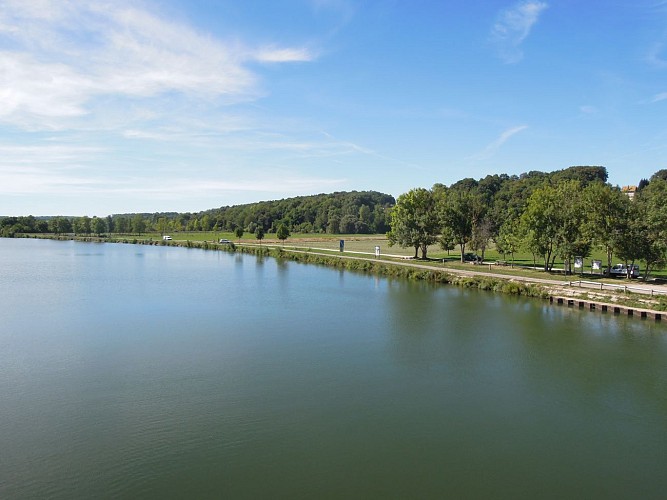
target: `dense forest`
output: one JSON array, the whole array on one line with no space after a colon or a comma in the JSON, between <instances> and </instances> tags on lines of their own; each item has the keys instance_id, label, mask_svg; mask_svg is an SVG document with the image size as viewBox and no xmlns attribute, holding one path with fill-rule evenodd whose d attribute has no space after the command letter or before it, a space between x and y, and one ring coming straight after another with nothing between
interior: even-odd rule
<instances>
[{"instance_id":1,"label":"dense forest","mask_svg":"<svg viewBox=\"0 0 667 500\"><path fill-rule=\"evenodd\" d=\"M275 233L280 224L285 224L290 231L296 233L363 234L371 234L384 233L389 230L389 210L395 203L393 196L372 191L360 192L353 191L292 198L214 209L197 215L200 222L205 218L227 231L240 227L253 233L258 225L267 232Z\"/></svg>"},{"instance_id":2,"label":"dense forest","mask_svg":"<svg viewBox=\"0 0 667 500\"><path fill-rule=\"evenodd\" d=\"M389 229L390 209L396 203L393 196L372 191L358 192L354 191L298 197L233 206L228 206L195 213L118 214L102 218L85 216L81 217L7 217L0 220L0 236L11 236L17 233L51 233L104 234L108 233L139 234L154 231L163 233L185 231L221 231L232 232L239 228L254 234L259 227L266 233L276 233L280 226L284 226L293 233L366 234L386 233Z\"/></svg>"},{"instance_id":3,"label":"dense forest","mask_svg":"<svg viewBox=\"0 0 667 500\"><path fill-rule=\"evenodd\" d=\"M415 258L421 249L421 257L426 259L428 246L438 242L443 249L460 248L462 258L467 248L480 252L483 260L485 249L492 243L501 254L511 255L520 250L531 252L535 261L543 262L545 270L551 270L557 257L571 263L577 257L589 257L595 247L605 251L607 273L615 256L629 264L641 261L646 265L644 276L648 276L651 270L665 265L667 261L667 170L657 171L650 180L642 179L636 188L625 191L607 182L607 173L604 167L579 166L550 173L532 172L516 177L501 175L488 176L480 180L464 179L448 186L437 184L430 189L416 188L400 196L392 212L391 229L388 235L390 243L415 248Z\"/></svg>"}]
</instances>

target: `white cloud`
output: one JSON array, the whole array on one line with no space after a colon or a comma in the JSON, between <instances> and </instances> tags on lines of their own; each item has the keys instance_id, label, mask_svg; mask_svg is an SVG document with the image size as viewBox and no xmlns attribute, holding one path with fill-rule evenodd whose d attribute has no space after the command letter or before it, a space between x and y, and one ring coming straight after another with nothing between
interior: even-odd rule
<instances>
[{"instance_id":1,"label":"white cloud","mask_svg":"<svg viewBox=\"0 0 667 500\"><path fill-rule=\"evenodd\" d=\"M478 161L481 160L485 160L491 158L502 146L506 142L512 137L517 134L528 128L527 124L510 128L504 131L493 141L489 144L481 151L467 158L469 159Z\"/></svg>"},{"instance_id":2,"label":"white cloud","mask_svg":"<svg viewBox=\"0 0 667 500\"><path fill-rule=\"evenodd\" d=\"M520 46L530 33L532 28L538 20L541 13L548 7L548 3L537 1L523 1L500 13L492 29L491 36L491 41L496 45L500 57L507 63L515 63L519 61L523 58L523 52Z\"/></svg>"},{"instance_id":3,"label":"white cloud","mask_svg":"<svg viewBox=\"0 0 667 500\"><path fill-rule=\"evenodd\" d=\"M246 65L252 61L273 62L311 61L315 57L308 49L289 47L249 48L238 42L226 42L198 32L189 26L164 19L145 10L133 7L124 0L106 3L73 0L45 1L5 0L0 7L0 120L26 128L68 128L74 118L91 114L94 100L103 100L110 97L137 100L177 93L196 98L214 99L222 105L256 99L260 94L257 77Z\"/></svg>"},{"instance_id":4,"label":"white cloud","mask_svg":"<svg viewBox=\"0 0 667 500\"><path fill-rule=\"evenodd\" d=\"M230 181L211 178L207 179L182 178L156 182L145 179L133 179L131 185L121 187L111 188L109 192L133 193L150 198L161 199L177 199L218 194L222 195L226 193L239 191L273 193L282 195L289 194L310 193L331 190L344 184L347 180L341 179L302 177L275 177L264 176L254 180L244 180Z\"/></svg>"},{"instance_id":5,"label":"white cloud","mask_svg":"<svg viewBox=\"0 0 667 500\"><path fill-rule=\"evenodd\" d=\"M653 103L665 100L667 100L667 92L663 92L663 93L656 94L652 99L651 102Z\"/></svg>"},{"instance_id":6,"label":"white cloud","mask_svg":"<svg viewBox=\"0 0 667 500\"><path fill-rule=\"evenodd\" d=\"M32 194L50 195L63 192L68 193L84 188L89 189L98 184L102 186L103 180L89 177L90 172L84 165L92 160L105 154L105 148L79 146L57 145L24 146L11 145L0 145L0 195L11 196L15 195Z\"/></svg>"},{"instance_id":7,"label":"white cloud","mask_svg":"<svg viewBox=\"0 0 667 500\"><path fill-rule=\"evenodd\" d=\"M267 47L256 52L254 56L257 61L262 62L276 63L287 62L305 62L312 61L315 57L308 49L302 48L297 49L287 48L282 49L273 47Z\"/></svg>"},{"instance_id":8,"label":"white cloud","mask_svg":"<svg viewBox=\"0 0 667 500\"><path fill-rule=\"evenodd\" d=\"M579 108L581 113L586 114L593 114L597 113L598 109L594 106L590 105L583 105Z\"/></svg>"},{"instance_id":9,"label":"white cloud","mask_svg":"<svg viewBox=\"0 0 667 500\"><path fill-rule=\"evenodd\" d=\"M220 199L233 199L236 192L303 194L340 189L346 181L341 174L318 174L298 160L310 157L363 154L362 150L349 143L315 137L293 120L268 115L258 106L227 106L250 103L265 95L257 63L275 64L313 61L318 57L311 48L240 40L225 40L144 9L142 0L115 0L111 3L85 0L0 0L0 131L10 131L17 143L0 143L0 214L14 211L17 199L54 203L85 203L97 210L103 197L114 210L130 210L137 199L146 206L157 205L142 200L196 200L196 204L218 203Z\"/></svg>"},{"instance_id":10,"label":"white cloud","mask_svg":"<svg viewBox=\"0 0 667 500\"><path fill-rule=\"evenodd\" d=\"M136 176L121 179L81 172L41 167L27 167L19 169L0 166L0 196L33 195L72 195L89 194L98 198L110 195L127 196L144 200L165 200L169 201L216 196L223 198L228 194L241 191L250 192L275 193L282 196L290 194L295 195L329 191L343 186L347 180L343 178L323 178L280 174L253 176L253 179L223 180L214 177L200 178L191 178L183 177L166 179Z\"/></svg>"}]
</instances>

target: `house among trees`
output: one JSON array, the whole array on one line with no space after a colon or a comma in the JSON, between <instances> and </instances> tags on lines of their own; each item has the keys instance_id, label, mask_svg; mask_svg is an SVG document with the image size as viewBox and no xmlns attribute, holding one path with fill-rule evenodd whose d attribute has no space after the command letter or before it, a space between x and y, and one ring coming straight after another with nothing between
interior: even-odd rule
<instances>
[{"instance_id":1,"label":"house among trees","mask_svg":"<svg viewBox=\"0 0 667 500\"><path fill-rule=\"evenodd\" d=\"M621 190L626 195L631 199L633 199L637 191L637 186L631 185L627 185L629 186L623 186Z\"/></svg>"}]
</instances>

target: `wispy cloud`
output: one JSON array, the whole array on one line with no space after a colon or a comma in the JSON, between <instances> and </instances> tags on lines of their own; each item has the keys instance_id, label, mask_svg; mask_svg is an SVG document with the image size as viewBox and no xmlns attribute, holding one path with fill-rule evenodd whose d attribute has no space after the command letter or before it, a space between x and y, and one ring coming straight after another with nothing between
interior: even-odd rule
<instances>
[{"instance_id":1,"label":"wispy cloud","mask_svg":"<svg viewBox=\"0 0 667 500\"><path fill-rule=\"evenodd\" d=\"M167 20L147 11L134 7L126 0L108 3L67 0L55 2L4 0L0 13L0 120L24 128L40 128L61 129L72 125L72 120L100 111L99 100L113 98L138 100L152 99L175 93L194 98L214 99L221 104L231 104L254 99L261 95L256 76L247 64L256 61L277 63L314 60L315 55L304 47L248 47L239 42L227 42L196 31L187 25Z\"/></svg>"},{"instance_id":2,"label":"wispy cloud","mask_svg":"<svg viewBox=\"0 0 667 500\"><path fill-rule=\"evenodd\" d=\"M663 93L656 94L651 100L652 103L658 102L660 101L667 100L667 92L661 92Z\"/></svg>"},{"instance_id":3,"label":"wispy cloud","mask_svg":"<svg viewBox=\"0 0 667 500\"><path fill-rule=\"evenodd\" d=\"M297 127L282 126L281 117L267 117L253 104L268 94L257 63L277 64L315 61L319 56L311 47L240 39L227 39L197 30L193 25L166 17L151 7L160 4L142 0L115 0L111 2L80 0L0 0L0 128L18 138L19 144L0 144L0 202L18 196L61 200L75 195L98 209L97 201L106 196L124 210L137 209L127 193L137 194L134 200L202 199L197 194L205 194L217 203L234 192L259 190L268 193L306 193L340 186L345 180L318 176L290 164L279 175L270 169L290 154L349 154L347 145L309 143ZM8 213L13 205L0 205L0 213ZM271 131L280 129L280 140Z\"/></svg>"},{"instance_id":4,"label":"wispy cloud","mask_svg":"<svg viewBox=\"0 0 667 500\"><path fill-rule=\"evenodd\" d=\"M266 47L257 51L254 56L257 61L262 62L276 63L293 62L308 62L315 59L315 55L309 50L305 48L286 48Z\"/></svg>"},{"instance_id":5,"label":"wispy cloud","mask_svg":"<svg viewBox=\"0 0 667 500\"><path fill-rule=\"evenodd\" d=\"M538 20L542 12L548 7L548 3L537 1L523 1L501 12L498 17L496 22L493 26L491 33L491 40L495 45L502 60L507 63L518 63L523 57L523 51L520 46L528 36L532 28Z\"/></svg>"},{"instance_id":6,"label":"wispy cloud","mask_svg":"<svg viewBox=\"0 0 667 500\"><path fill-rule=\"evenodd\" d=\"M502 132L495 140L490 143L481 151L467 158L469 159L477 161L489 159L513 136L527 129L528 125L522 125L510 128Z\"/></svg>"},{"instance_id":7,"label":"wispy cloud","mask_svg":"<svg viewBox=\"0 0 667 500\"><path fill-rule=\"evenodd\" d=\"M112 187L108 191L125 193L129 191L140 195L158 199L173 199L188 198L194 195L203 196L211 194L224 194L230 192L244 191L251 192L273 193L277 195L309 193L334 189L344 184L347 180L342 178L290 177L279 177L267 176L250 181L246 180L235 181L215 179L205 179L187 178L171 179L167 181L149 182L133 180L131 184L142 187L120 186Z\"/></svg>"},{"instance_id":8,"label":"wispy cloud","mask_svg":"<svg viewBox=\"0 0 667 500\"><path fill-rule=\"evenodd\" d=\"M240 191L270 193L283 196L287 194L295 195L326 191L339 188L348 181L344 178L335 178L302 176L280 173L266 173L251 180L245 179L222 179L214 177L183 177L164 179L150 177L134 176L121 179L103 175L91 175L87 172L69 171L42 167L8 168L0 165L0 196L33 195L59 195L63 196L89 194L101 197L110 195L139 197L143 200L181 200L196 197L216 196L223 200L228 194Z\"/></svg>"},{"instance_id":9,"label":"wispy cloud","mask_svg":"<svg viewBox=\"0 0 667 500\"><path fill-rule=\"evenodd\" d=\"M583 105L579 107L580 112L587 115L594 114L598 112L598 110L595 106L589 105Z\"/></svg>"},{"instance_id":10,"label":"wispy cloud","mask_svg":"<svg viewBox=\"0 0 667 500\"><path fill-rule=\"evenodd\" d=\"M654 67L662 69L667 68L667 56L665 53L666 51L664 42L656 42L651 46L649 50L646 58L649 64Z\"/></svg>"}]
</instances>

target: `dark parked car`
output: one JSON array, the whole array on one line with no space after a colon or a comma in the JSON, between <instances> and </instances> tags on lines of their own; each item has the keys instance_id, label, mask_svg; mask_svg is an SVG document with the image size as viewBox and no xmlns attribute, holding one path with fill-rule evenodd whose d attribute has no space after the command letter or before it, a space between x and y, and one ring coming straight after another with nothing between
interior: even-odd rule
<instances>
[{"instance_id":1,"label":"dark parked car","mask_svg":"<svg viewBox=\"0 0 667 500\"><path fill-rule=\"evenodd\" d=\"M464 253L463 258L464 262L481 262L481 257L474 253Z\"/></svg>"}]
</instances>

